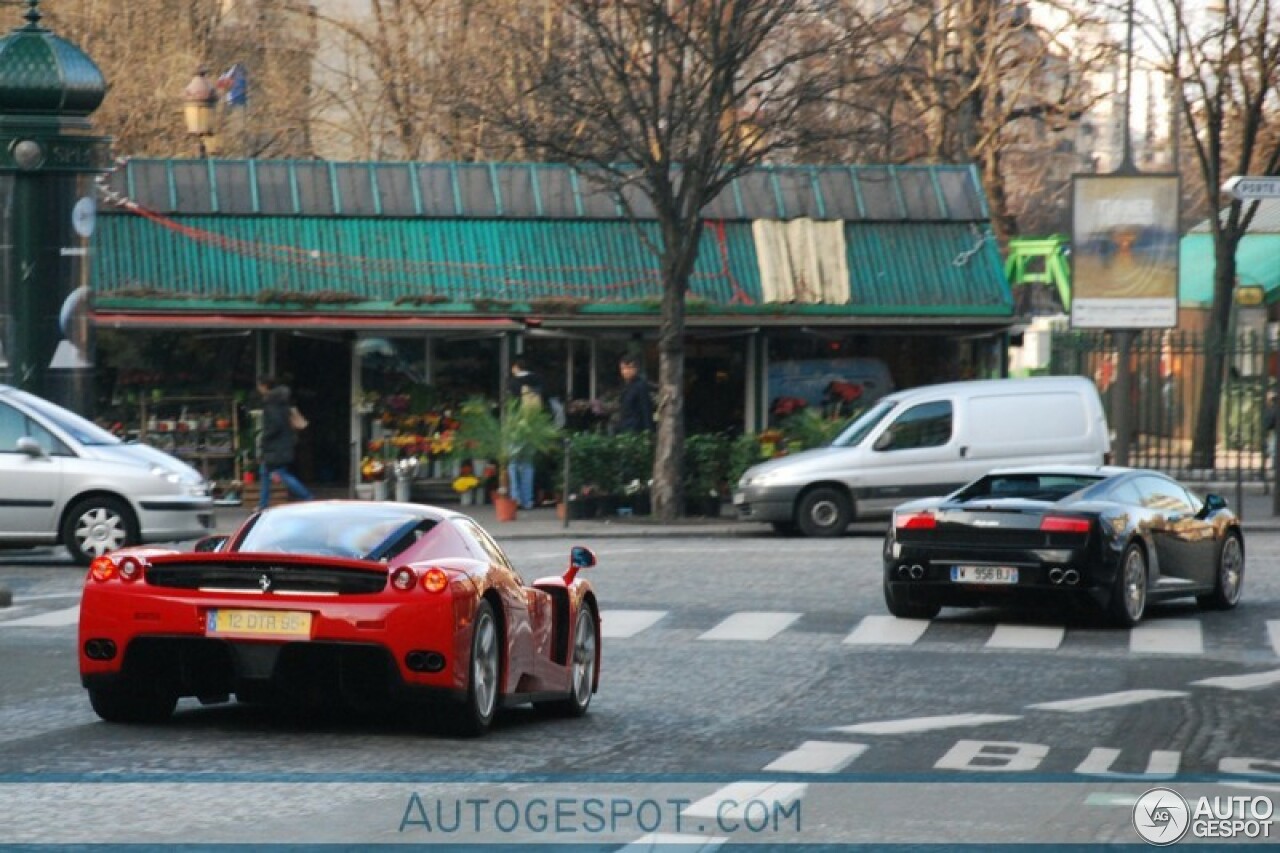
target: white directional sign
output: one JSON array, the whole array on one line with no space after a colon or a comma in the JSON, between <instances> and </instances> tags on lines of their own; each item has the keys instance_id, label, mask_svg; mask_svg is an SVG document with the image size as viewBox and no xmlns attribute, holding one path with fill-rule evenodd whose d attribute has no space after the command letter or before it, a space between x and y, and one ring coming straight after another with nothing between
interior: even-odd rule
<instances>
[{"instance_id":1,"label":"white directional sign","mask_svg":"<svg viewBox=\"0 0 1280 853\"><path fill-rule=\"evenodd\" d=\"M1248 200L1280 198L1280 176L1233 176L1223 184L1222 190L1240 200Z\"/></svg>"}]
</instances>

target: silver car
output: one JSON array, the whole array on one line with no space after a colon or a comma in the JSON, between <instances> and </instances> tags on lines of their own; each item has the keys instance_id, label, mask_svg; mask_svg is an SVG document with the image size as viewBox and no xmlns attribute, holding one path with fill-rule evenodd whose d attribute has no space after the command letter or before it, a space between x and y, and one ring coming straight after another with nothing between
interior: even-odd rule
<instances>
[{"instance_id":1,"label":"silver car","mask_svg":"<svg viewBox=\"0 0 1280 853\"><path fill-rule=\"evenodd\" d=\"M79 415L19 389L0 384L0 546L65 545L75 560L87 565L95 557L127 545L198 538L207 535L215 523L210 489L198 471L180 460L148 445L124 442Z\"/></svg>"}]
</instances>

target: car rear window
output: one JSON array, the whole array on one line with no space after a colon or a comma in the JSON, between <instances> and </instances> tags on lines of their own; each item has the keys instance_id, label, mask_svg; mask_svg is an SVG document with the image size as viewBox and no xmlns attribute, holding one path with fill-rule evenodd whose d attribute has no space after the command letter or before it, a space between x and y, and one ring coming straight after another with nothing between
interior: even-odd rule
<instances>
[{"instance_id":1,"label":"car rear window","mask_svg":"<svg viewBox=\"0 0 1280 853\"><path fill-rule=\"evenodd\" d=\"M1055 473L1020 473L1016 474L994 474L985 476L961 490L956 496L956 500L963 502L980 499L1019 499L1055 502L1097 483L1104 478L1097 476Z\"/></svg>"}]
</instances>

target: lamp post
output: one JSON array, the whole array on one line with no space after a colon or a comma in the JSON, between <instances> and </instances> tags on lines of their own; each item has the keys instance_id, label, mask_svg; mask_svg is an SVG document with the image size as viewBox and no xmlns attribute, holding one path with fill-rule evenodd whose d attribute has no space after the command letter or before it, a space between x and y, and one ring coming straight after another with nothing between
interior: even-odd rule
<instances>
[{"instance_id":1,"label":"lamp post","mask_svg":"<svg viewBox=\"0 0 1280 853\"><path fill-rule=\"evenodd\" d=\"M216 142L214 121L218 94L216 89L207 77L208 69L201 67L184 90L184 118L188 134L196 138L198 156L204 158L216 153Z\"/></svg>"}]
</instances>

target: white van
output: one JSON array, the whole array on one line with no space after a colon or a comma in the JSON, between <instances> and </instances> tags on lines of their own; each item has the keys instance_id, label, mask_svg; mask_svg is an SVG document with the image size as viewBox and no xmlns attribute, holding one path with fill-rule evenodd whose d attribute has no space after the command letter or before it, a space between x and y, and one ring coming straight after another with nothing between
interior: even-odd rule
<instances>
[{"instance_id":1,"label":"white van","mask_svg":"<svg viewBox=\"0 0 1280 853\"><path fill-rule=\"evenodd\" d=\"M732 497L740 519L770 523L781 532L800 532L810 536L840 536L851 521L888 517L896 505L913 498L946 494L997 467L1052 463L1104 464L1110 453L1110 437L1101 401L1093 383L1084 377L1043 377L959 382L914 388L887 395L847 426L831 445L764 462L745 471Z\"/></svg>"}]
</instances>

